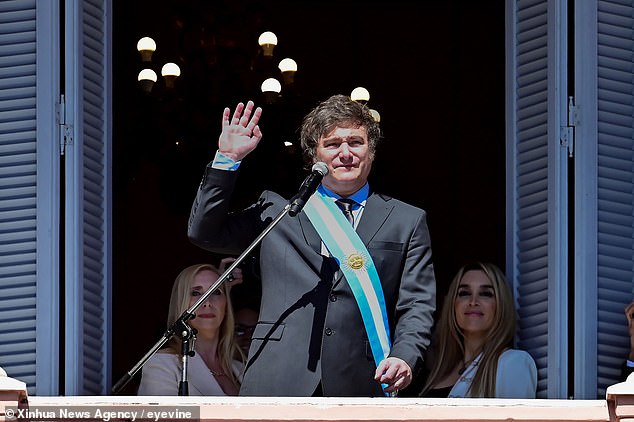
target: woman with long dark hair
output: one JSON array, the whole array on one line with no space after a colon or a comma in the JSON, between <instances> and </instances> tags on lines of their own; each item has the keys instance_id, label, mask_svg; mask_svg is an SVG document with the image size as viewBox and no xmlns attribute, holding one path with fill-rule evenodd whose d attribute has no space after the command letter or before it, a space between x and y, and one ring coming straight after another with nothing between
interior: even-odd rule
<instances>
[{"instance_id":1,"label":"woman with long dark hair","mask_svg":"<svg viewBox=\"0 0 634 422\"><path fill-rule=\"evenodd\" d=\"M434 332L430 358L431 365L420 397L476 397L499 398L536 398L537 372L533 358L525 351L513 349L516 321L516 312L510 288L502 271L494 264L477 262L462 267L455 276L449 288L439 320Z\"/></svg>"}]
</instances>

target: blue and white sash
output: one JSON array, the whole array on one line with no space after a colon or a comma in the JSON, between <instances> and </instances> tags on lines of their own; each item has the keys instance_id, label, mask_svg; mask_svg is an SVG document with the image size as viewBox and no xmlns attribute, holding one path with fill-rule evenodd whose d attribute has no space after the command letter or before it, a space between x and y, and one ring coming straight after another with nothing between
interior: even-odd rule
<instances>
[{"instance_id":1,"label":"blue and white sash","mask_svg":"<svg viewBox=\"0 0 634 422\"><path fill-rule=\"evenodd\" d=\"M371 347L376 366L389 355L391 344L388 321L383 291L376 268L367 249L358 235L339 208L330 197L326 196L320 186L307 202L304 211L320 236L326 247L337 261L349 284L359 307Z\"/></svg>"}]
</instances>

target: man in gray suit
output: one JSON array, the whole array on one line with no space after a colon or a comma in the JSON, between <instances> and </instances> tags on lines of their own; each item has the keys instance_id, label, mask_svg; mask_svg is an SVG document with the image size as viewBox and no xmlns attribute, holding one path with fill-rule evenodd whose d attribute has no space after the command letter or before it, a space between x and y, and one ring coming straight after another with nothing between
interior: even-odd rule
<instances>
[{"instance_id":1,"label":"man in gray suit","mask_svg":"<svg viewBox=\"0 0 634 422\"><path fill-rule=\"evenodd\" d=\"M304 118L301 131L302 148L309 164L323 162L329 170L319 187L297 216L286 215L263 240L260 246L262 293L260 319L254 331L240 394L254 396L378 396L393 395L410 384L413 376L420 368L429 341L435 307L435 281L425 211L372 191L367 183L380 133L379 126L366 107L342 95L335 95L321 103ZM255 149L262 136L258 123L262 110L249 101L246 105L239 103L232 115L229 108L224 109L221 134L215 158L207 168L192 208L188 230L190 240L201 247L220 254L240 254L290 202L271 191L265 191L256 203L243 211L231 212L229 205L241 160Z\"/></svg>"}]
</instances>

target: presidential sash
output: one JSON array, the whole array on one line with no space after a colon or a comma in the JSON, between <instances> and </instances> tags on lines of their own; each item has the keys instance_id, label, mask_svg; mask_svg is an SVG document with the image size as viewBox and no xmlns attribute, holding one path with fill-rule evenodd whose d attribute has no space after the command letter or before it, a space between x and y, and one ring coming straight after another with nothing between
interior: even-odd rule
<instances>
[{"instance_id":1,"label":"presidential sash","mask_svg":"<svg viewBox=\"0 0 634 422\"><path fill-rule=\"evenodd\" d=\"M304 211L320 236L325 245L332 255L338 262L341 270L345 276L354 295L361 313L376 366L389 355L391 344L387 314L384 296L377 270L365 245L332 198L328 197L320 186L307 202Z\"/></svg>"}]
</instances>

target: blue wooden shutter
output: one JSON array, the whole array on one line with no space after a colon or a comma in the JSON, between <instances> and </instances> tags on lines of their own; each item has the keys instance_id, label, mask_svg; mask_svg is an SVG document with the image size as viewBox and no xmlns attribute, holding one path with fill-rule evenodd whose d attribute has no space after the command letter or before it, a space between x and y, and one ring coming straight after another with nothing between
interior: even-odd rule
<instances>
[{"instance_id":1,"label":"blue wooden shutter","mask_svg":"<svg viewBox=\"0 0 634 422\"><path fill-rule=\"evenodd\" d=\"M566 2L558 0L509 0L507 5L507 274L513 284L519 316L518 346L530 352L537 362L539 376L538 397L567 398L567 244L567 189L567 150L560 145L561 126L566 124Z\"/></svg>"},{"instance_id":2,"label":"blue wooden shutter","mask_svg":"<svg viewBox=\"0 0 634 422\"><path fill-rule=\"evenodd\" d=\"M600 396L604 397L606 385L619 381L615 374L629 351L629 345L624 314L624 306L634 299L634 98L634 8L632 1L602 1L598 2L598 218L598 305L598 384Z\"/></svg>"},{"instance_id":3,"label":"blue wooden shutter","mask_svg":"<svg viewBox=\"0 0 634 422\"><path fill-rule=\"evenodd\" d=\"M579 30L576 35L575 70L575 88L578 105L579 120L577 131L575 167L576 181L575 190L577 217L575 233L576 243L575 312L578 316L575 328L575 349L578 353L575 366L575 398L605 398L605 390L608 385L619 382L620 369L629 352L629 340L624 308L634 297L634 49L634 2L630 0L577 0L575 17Z\"/></svg>"},{"instance_id":4,"label":"blue wooden shutter","mask_svg":"<svg viewBox=\"0 0 634 422\"><path fill-rule=\"evenodd\" d=\"M65 394L108 394L110 383L111 357L111 324L110 319L111 285L110 254L111 242L111 177L111 82L111 5L110 0L67 0L66 17L66 91L68 120L72 128L72 140L65 148L66 162L66 200L65 209L66 246L65 255L66 319Z\"/></svg>"},{"instance_id":5,"label":"blue wooden shutter","mask_svg":"<svg viewBox=\"0 0 634 422\"><path fill-rule=\"evenodd\" d=\"M55 83L59 74L59 64L56 58L59 54L59 16L57 4L52 1L15 0L0 2L0 155L0 287L0 364L10 376L25 382L30 394L57 394L58 372L59 301L58 246L58 219L59 157L57 153L57 126L55 118L55 105L60 97Z\"/></svg>"}]
</instances>

